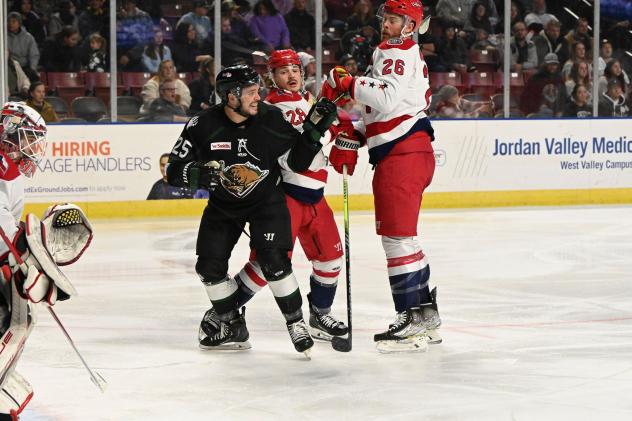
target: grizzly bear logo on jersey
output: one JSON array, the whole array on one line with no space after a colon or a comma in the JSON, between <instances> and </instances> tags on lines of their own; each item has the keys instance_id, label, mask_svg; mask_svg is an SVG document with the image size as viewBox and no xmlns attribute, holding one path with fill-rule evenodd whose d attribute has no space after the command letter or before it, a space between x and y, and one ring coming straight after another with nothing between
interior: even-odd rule
<instances>
[{"instance_id":1,"label":"grizzly bear logo on jersey","mask_svg":"<svg viewBox=\"0 0 632 421\"><path fill-rule=\"evenodd\" d=\"M268 174L270 170L262 170L249 162L242 164L235 164L225 168L220 174L221 184L228 192L237 197L241 198L249 194Z\"/></svg>"}]
</instances>

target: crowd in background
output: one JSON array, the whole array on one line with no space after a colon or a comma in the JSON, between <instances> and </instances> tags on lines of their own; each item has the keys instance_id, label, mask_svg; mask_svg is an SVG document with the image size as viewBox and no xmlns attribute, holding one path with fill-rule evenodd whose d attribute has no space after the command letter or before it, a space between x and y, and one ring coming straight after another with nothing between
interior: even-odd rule
<instances>
[{"instance_id":1,"label":"crowd in background","mask_svg":"<svg viewBox=\"0 0 632 421\"><path fill-rule=\"evenodd\" d=\"M504 40L504 0L425 0L425 13L434 16L429 31L418 39L431 74L447 75L458 83L432 83L433 97L429 113L438 118L474 118L499 116L505 41L510 43L510 68L516 84L512 84L511 115L522 117L592 117L593 102L597 100L600 116L628 116L631 89L628 74L632 69L630 23L624 7L617 9L617 0L603 0L598 74L593 75L592 5L580 0L511 0L511 39ZM116 36L118 72L151 73L140 92L124 92L140 99L139 118L145 121L180 121L213 103L214 79L214 34L217 29L221 32L222 65L249 63L265 74L265 65L256 59L276 49L291 48L301 52L308 87L317 90L314 61L315 35L315 0L222 0L221 28L214 28L212 3L205 1L118 0ZM9 88L11 95L27 98L54 122L57 118L40 93L55 93L55 89L40 82L41 75L51 72L108 72L110 68L109 2L105 0L9 0L7 21L9 57ZM327 69L336 64L344 65L353 74L362 74L369 64L372 51L380 43L380 29L376 11L383 0L323 0L323 46L329 54L324 61ZM492 83L476 88L472 75L487 77ZM592 98L595 83L598 87L598 98ZM189 80L182 80L182 74L190 74Z\"/></svg>"}]
</instances>

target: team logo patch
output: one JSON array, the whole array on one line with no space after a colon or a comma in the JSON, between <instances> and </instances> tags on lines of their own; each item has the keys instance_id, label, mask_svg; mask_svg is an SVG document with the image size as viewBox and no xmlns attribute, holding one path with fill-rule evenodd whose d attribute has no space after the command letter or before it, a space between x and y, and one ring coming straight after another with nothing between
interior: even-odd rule
<instances>
[{"instance_id":1,"label":"team logo patch","mask_svg":"<svg viewBox=\"0 0 632 421\"><path fill-rule=\"evenodd\" d=\"M387 45L401 45L403 44L403 40L400 38L392 38L387 41Z\"/></svg>"},{"instance_id":2,"label":"team logo patch","mask_svg":"<svg viewBox=\"0 0 632 421\"><path fill-rule=\"evenodd\" d=\"M220 174L221 184L229 193L238 198L242 198L248 195L268 174L270 170L262 170L256 166L248 162L244 164L235 164L225 168Z\"/></svg>"},{"instance_id":3,"label":"team logo patch","mask_svg":"<svg viewBox=\"0 0 632 421\"><path fill-rule=\"evenodd\" d=\"M212 151L217 150L231 150L231 143L229 142L215 142L211 143L211 149Z\"/></svg>"}]
</instances>

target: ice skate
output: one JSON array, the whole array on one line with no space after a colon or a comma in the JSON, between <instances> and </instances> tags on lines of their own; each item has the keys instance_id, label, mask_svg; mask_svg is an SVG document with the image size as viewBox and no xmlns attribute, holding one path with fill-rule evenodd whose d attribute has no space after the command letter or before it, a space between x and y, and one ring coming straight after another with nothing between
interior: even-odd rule
<instances>
[{"instance_id":1,"label":"ice skate","mask_svg":"<svg viewBox=\"0 0 632 421\"><path fill-rule=\"evenodd\" d=\"M438 344L443 342L438 329L441 327L441 321L438 309L436 298L437 291L435 286L430 293L431 299L431 303L421 304L422 320L428 339L428 344Z\"/></svg>"},{"instance_id":2,"label":"ice skate","mask_svg":"<svg viewBox=\"0 0 632 421\"><path fill-rule=\"evenodd\" d=\"M287 323L287 328L291 339L296 351L304 353L307 359L311 359L311 349L314 344L313 340L303 319L299 319L298 321L291 323Z\"/></svg>"},{"instance_id":3,"label":"ice skate","mask_svg":"<svg viewBox=\"0 0 632 421\"><path fill-rule=\"evenodd\" d=\"M214 308L210 308L206 313L200 325L199 334L199 345L201 349L210 350L241 350L250 349L251 345L248 340L249 336L244 317L246 308L242 309L242 313L228 323L220 320Z\"/></svg>"},{"instance_id":4,"label":"ice skate","mask_svg":"<svg viewBox=\"0 0 632 421\"><path fill-rule=\"evenodd\" d=\"M422 352L426 351L428 347L426 333L422 319L422 314L420 309L409 309L398 314L396 319L385 332L374 335L374 339L378 351L383 353L406 352Z\"/></svg>"},{"instance_id":5,"label":"ice skate","mask_svg":"<svg viewBox=\"0 0 632 421\"><path fill-rule=\"evenodd\" d=\"M309 331L314 339L331 342L333 336L342 336L348 334L348 329L346 325L329 314L321 314L311 303L311 298L309 293L307 296L309 303L310 314L309 323Z\"/></svg>"}]
</instances>

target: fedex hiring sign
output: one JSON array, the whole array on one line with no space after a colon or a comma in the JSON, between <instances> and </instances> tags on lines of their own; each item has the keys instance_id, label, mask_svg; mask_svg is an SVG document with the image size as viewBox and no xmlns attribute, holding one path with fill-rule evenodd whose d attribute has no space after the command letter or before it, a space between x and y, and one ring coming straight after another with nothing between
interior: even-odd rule
<instances>
[{"instance_id":1,"label":"fedex hiring sign","mask_svg":"<svg viewBox=\"0 0 632 421\"><path fill-rule=\"evenodd\" d=\"M50 124L48 132L48 144L46 156L38 166L35 176L27 180L26 200L33 202L68 201L100 201L139 200L145 198L152 184L161 177L158 162L161 154L169 151L182 128L182 125L129 125L62 126Z\"/></svg>"}]
</instances>

